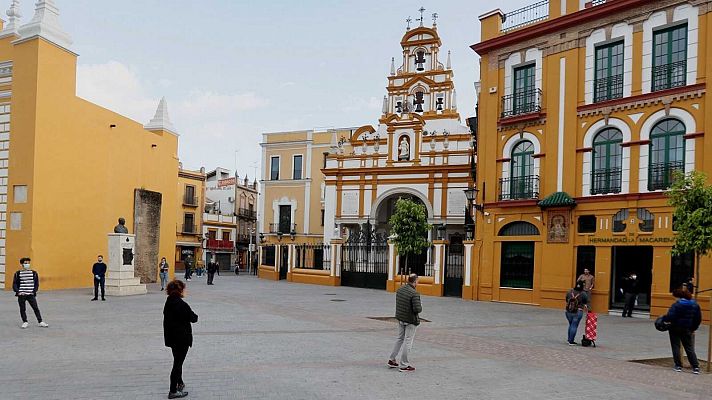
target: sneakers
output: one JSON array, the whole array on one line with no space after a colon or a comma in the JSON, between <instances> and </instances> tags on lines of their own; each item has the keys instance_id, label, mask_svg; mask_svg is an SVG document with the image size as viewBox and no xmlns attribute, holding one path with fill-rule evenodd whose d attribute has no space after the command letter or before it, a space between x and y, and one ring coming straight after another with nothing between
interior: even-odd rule
<instances>
[{"instance_id":1,"label":"sneakers","mask_svg":"<svg viewBox=\"0 0 712 400\"><path fill-rule=\"evenodd\" d=\"M693 368L693 374L698 375L700 374L700 369L698 368Z\"/></svg>"},{"instance_id":2,"label":"sneakers","mask_svg":"<svg viewBox=\"0 0 712 400\"><path fill-rule=\"evenodd\" d=\"M178 391L171 393L168 394L168 399L183 398L187 396L188 396L188 392Z\"/></svg>"},{"instance_id":3,"label":"sneakers","mask_svg":"<svg viewBox=\"0 0 712 400\"><path fill-rule=\"evenodd\" d=\"M680 366L674 366L673 370L676 372L682 372L682 367Z\"/></svg>"},{"instance_id":4,"label":"sneakers","mask_svg":"<svg viewBox=\"0 0 712 400\"><path fill-rule=\"evenodd\" d=\"M101 301L102 299L102 301L106 301L106 299L102 297Z\"/></svg>"},{"instance_id":5,"label":"sneakers","mask_svg":"<svg viewBox=\"0 0 712 400\"><path fill-rule=\"evenodd\" d=\"M44 322L41 322L37 324L39 325L37 326L45 328L49 327L49 325L48 324Z\"/></svg>"},{"instance_id":6,"label":"sneakers","mask_svg":"<svg viewBox=\"0 0 712 400\"><path fill-rule=\"evenodd\" d=\"M21 329L25 329L29 326L28 322L23 322L21 326Z\"/></svg>"},{"instance_id":7,"label":"sneakers","mask_svg":"<svg viewBox=\"0 0 712 400\"><path fill-rule=\"evenodd\" d=\"M91 301L96 301L99 299L97 298L92 298Z\"/></svg>"},{"instance_id":8,"label":"sneakers","mask_svg":"<svg viewBox=\"0 0 712 400\"><path fill-rule=\"evenodd\" d=\"M571 346L576 346L577 344L576 342L572 341L573 342L568 342L568 345Z\"/></svg>"},{"instance_id":9,"label":"sneakers","mask_svg":"<svg viewBox=\"0 0 712 400\"><path fill-rule=\"evenodd\" d=\"M415 367L411 366L407 366L403 367L400 367L399 370L401 372L413 372L417 369Z\"/></svg>"},{"instance_id":10,"label":"sneakers","mask_svg":"<svg viewBox=\"0 0 712 400\"><path fill-rule=\"evenodd\" d=\"M390 368L398 368L399 366L398 362L397 362L394 360L390 360L387 362L387 366Z\"/></svg>"}]
</instances>

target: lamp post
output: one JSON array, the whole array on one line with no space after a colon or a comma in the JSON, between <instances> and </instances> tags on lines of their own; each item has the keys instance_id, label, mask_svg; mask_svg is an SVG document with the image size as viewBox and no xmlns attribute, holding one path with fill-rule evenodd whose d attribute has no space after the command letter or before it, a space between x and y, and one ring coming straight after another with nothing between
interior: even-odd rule
<instances>
[{"instance_id":1,"label":"lamp post","mask_svg":"<svg viewBox=\"0 0 712 400\"><path fill-rule=\"evenodd\" d=\"M468 202L467 215L471 220L471 222L466 220L465 227L469 239L474 239L475 223L475 217L473 209L477 211L483 212L485 207L481 204L477 204L477 195L479 191L476 187L472 187L464 190L466 198Z\"/></svg>"},{"instance_id":2,"label":"lamp post","mask_svg":"<svg viewBox=\"0 0 712 400\"><path fill-rule=\"evenodd\" d=\"M256 232L255 228L250 228L249 231L250 236L248 250L248 264L247 262L248 273L252 273L252 261L253 245L254 247L253 241L253 237Z\"/></svg>"}]
</instances>

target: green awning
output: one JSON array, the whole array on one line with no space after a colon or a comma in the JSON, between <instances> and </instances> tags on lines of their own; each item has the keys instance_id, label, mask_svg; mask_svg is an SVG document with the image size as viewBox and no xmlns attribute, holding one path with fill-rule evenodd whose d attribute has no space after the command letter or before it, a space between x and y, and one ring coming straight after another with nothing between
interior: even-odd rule
<instances>
[{"instance_id":1,"label":"green awning","mask_svg":"<svg viewBox=\"0 0 712 400\"><path fill-rule=\"evenodd\" d=\"M542 208L563 207L570 207L572 208L576 206L576 202L568 193L564 192L555 192L544 199L538 202L538 206Z\"/></svg>"}]
</instances>

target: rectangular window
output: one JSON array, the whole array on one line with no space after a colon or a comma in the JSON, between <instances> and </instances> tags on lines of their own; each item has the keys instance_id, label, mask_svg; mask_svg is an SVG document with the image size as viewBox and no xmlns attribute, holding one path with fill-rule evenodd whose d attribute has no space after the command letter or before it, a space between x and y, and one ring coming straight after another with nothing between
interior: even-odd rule
<instances>
[{"instance_id":1,"label":"rectangular window","mask_svg":"<svg viewBox=\"0 0 712 400\"><path fill-rule=\"evenodd\" d=\"M186 213L185 215L184 213L184 221L183 228L182 232L187 233L196 233L196 228L194 225L194 214L190 213Z\"/></svg>"},{"instance_id":2,"label":"rectangular window","mask_svg":"<svg viewBox=\"0 0 712 400\"><path fill-rule=\"evenodd\" d=\"M10 215L10 230L21 230L22 228L22 213L20 212L12 212Z\"/></svg>"},{"instance_id":3,"label":"rectangular window","mask_svg":"<svg viewBox=\"0 0 712 400\"><path fill-rule=\"evenodd\" d=\"M184 191L184 204L189 205L197 205L197 199L195 195L195 186L187 185L186 184Z\"/></svg>"},{"instance_id":4,"label":"rectangular window","mask_svg":"<svg viewBox=\"0 0 712 400\"><path fill-rule=\"evenodd\" d=\"M595 215L582 215L584 216L579 216L578 221L578 233L596 233L596 222L597 220Z\"/></svg>"},{"instance_id":5,"label":"rectangular window","mask_svg":"<svg viewBox=\"0 0 712 400\"><path fill-rule=\"evenodd\" d=\"M231 240L230 239L231 233L230 231L224 231L226 232L222 232L222 240L227 241Z\"/></svg>"},{"instance_id":6,"label":"rectangular window","mask_svg":"<svg viewBox=\"0 0 712 400\"><path fill-rule=\"evenodd\" d=\"M500 287L532 289L533 285L534 265L534 242L503 242L501 256Z\"/></svg>"},{"instance_id":7,"label":"rectangular window","mask_svg":"<svg viewBox=\"0 0 712 400\"><path fill-rule=\"evenodd\" d=\"M678 256L673 255L671 259L670 282L669 289L671 293L675 289L680 287L694 276L694 253L685 253Z\"/></svg>"},{"instance_id":8,"label":"rectangular window","mask_svg":"<svg viewBox=\"0 0 712 400\"><path fill-rule=\"evenodd\" d=\"M303 165L302 164L303 156L301 155L297 155L293 156L293 179L296 180L301 180L302 178Z\"/></svg>"},{"instance_id":9,"label":"rectangular window","mask_svg":"<svg viewBox=\"0 0 712 400\"><path fill-rule=\"evenodd\" d=\"M279 205L279 216L278 231L279 233L288 234L291 232L291 205Z\"/></svg>"},{"instance_id":10,"label":"rectangular window","mask_svg":"<svg viewBox=\"0 0 712 400\"><path fill-rule=\"evenodd\" d=\"M324 226L325 216L325 210L321 210L321 224L322 228Z\"/></svg>"},{"instance_id":11,"label":"rectangular window","mask_svg":"<svg viewBox=\"0 0 712 400\"><path fill-rule=\"evenodd\" d=\"M279 180L279 174L280 160L279 156L273 156L272 158L271 156L270 173L270 180Z\"/></svg>"},{"instance_id":12,"label":"rectangular window","mask_svg":"<svg viewBox=\"0 0 712 400\"><path fill-rule=\"evenodd\" d=\"M594 102L600 102L623 97L623 73L624 45L623 40L618 42L597 46L595 50L595 66L594 89Z\"/></svg>"},{"instance_id":13,"label":"rectangular window","mask_svg":"<svg viewBox=\"0 0 712 400\"><path fill-rule=\"evenodd\" d=\"M13 188L13 195L14 203L18 204L21 203L26 203L27 201L27 186L25 185L14 185Z\"/></svg>"},{"instance_id":14,"label":"rectangular window","mask_svg":"<svg viewBox=\"0 0 712 400\"><path fill-rule=\"evenodd\" d=\"M324 154L323 152L323 167L321 167L325 169L327 166L327 158L329 154L330 153L325 152Z\"/></svg>"},{"instance_id":15,"label":"rectangular window","mask_svg":"<svg viewBox=\"0 0 712 400\"><path fill-rule=\"evenodd\" d=\"M595 256L596 250L595 246L578 246L577 249L576 274L576 279L583 274L584 269L588 269L591 274L595 275Z\"/></svg>"},{"instance_id":16,"label":"rectangular window","mask_svg":"<svg viewBox=\"0 0 712 400\"><path fill-rule=\"evenodd\" d=\"M513 112L513 115L516 115L530 113L536 111L535 75L535 64L514 68Z\"/></svg>"},{"instance_id":17,"label":"rectangular window","mask_svg":"<svg viewBox=\"0 0 712 400\"><path fill-rule=\"evenodd\" d=\"M687 65L687 24L686 24L658 30L653 32L653 57L652 80L652 91L663 90L686 85Z\"/></svg>"}]
</instances>

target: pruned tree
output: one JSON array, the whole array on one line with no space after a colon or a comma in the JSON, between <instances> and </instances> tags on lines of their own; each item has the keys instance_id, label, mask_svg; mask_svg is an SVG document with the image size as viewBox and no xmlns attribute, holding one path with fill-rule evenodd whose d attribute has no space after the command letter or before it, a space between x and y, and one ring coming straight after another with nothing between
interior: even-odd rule
<instances>
[{"instance_id":1,"label":"pruned tree","mask_svg":"<svg viewBox=\"0 0 712 400\"><path fill-rule=\"evenodd\" d=\"M426 210L424 206L409 199L402 198L397 200L394 213L389 220L391 239L397 247L399 254L406 256L405 269L409 272L409 256L419 254L429 246L427 236L431 226L428 224Z\"/></svg>"}]
</instances>

